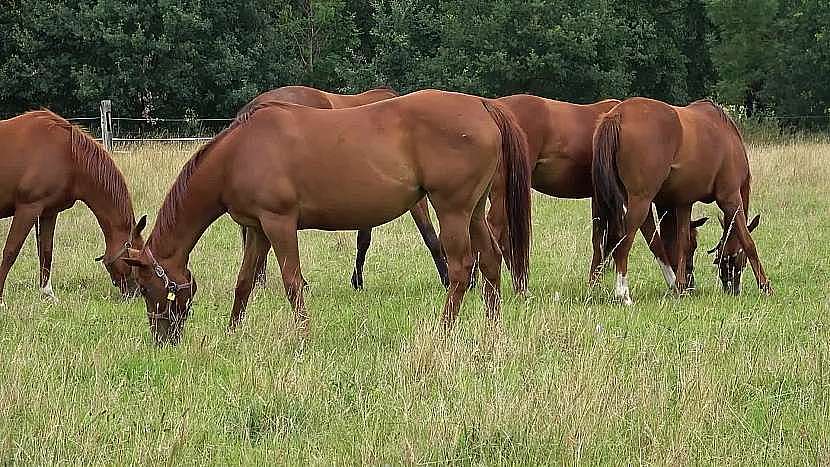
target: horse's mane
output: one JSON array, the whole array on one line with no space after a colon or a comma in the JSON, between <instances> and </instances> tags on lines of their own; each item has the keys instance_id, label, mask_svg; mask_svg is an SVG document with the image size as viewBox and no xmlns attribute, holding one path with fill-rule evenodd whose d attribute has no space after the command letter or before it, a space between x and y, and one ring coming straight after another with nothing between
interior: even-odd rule
<instances>
[{"instance_id":1,"label":"horse's mane","mask_svg":"<svg viewBox=\"0 0 830 467\"><path fill-rule=\"evenodd\" d=\"M46 120L50 126L64 129L70 133L72 158L78 168L88 175L102 190L111 195L114 202L118 208L125 225L131 225L134 221L134 214L130 195L124 178L105 148L91 137L85 130L71 123L48 109L43 109L27 112L26 115Z\"/></svg>"},{"instance_id":2,"label":"horse's mane","mask_svg":"<svg viewBox=\"0 0 830 467\"><path fill-rule=\"evenodd\" d=\"M171 231L176 221L176 214L180 208L187 191L188 182L200 165L208 151L218 142L249 121L253 114L262 109L279 103L279 101L264 101L242 110L227 127L199 149L184 166L166 196L158 215L156 226L159 236Z\"/></svg>"}]
</instances>

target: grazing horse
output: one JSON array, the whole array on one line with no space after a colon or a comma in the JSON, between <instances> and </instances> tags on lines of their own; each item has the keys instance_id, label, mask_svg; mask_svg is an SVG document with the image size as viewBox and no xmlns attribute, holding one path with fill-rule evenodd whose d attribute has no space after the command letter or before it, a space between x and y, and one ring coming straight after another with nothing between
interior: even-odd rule
<instances>
[{"instance_id":1,"label":"grazing horse","mask_svg":"<svg viewBox=\"0 0 830 467\"><path fill-rule=\"evenodd\" d=\"M740 289L740 274L749 258L761 292L770 293L772 289L762 266L747 223L751 178L747 153L739 130L721 108L710 100L697 101L685 107L675 107L652 99L634 98L625 101L603 116L595 132L593 175L595 194L594 201L600 224L607 227L606 236L599 246L602 258L613 255L617 272L615 295L626 304L633 304L628 287L627 265L635 231L649 217L652 202L661 210L674 210L676 269L676 291L683 293L687 286L685 250L690 242L690 218L693 202L717 203L727 221L721 241L716 248L721 280L726 291L737 294ZM757 225L757 217L750 225Z\"/></svg>"},{"instance_id":2,"label":"grazing horse","mask_svg":"<svg viewBox=\"0 0 830 467\"><path fill-rule=\"evenodd\" d=\"M532 171L532 188L549 196L574 199L589 198L593 196L593 186L591 177L593 132L600 117L621 102L610 99L587 105L572 104L530 95L513 95L494 100L511 111L528 137L528 162ZM490 196L491 208L486 218L503 251L507 252L509 240L505 226L506 216L502 199L504 191L500 176L494 180ZM426 199L423 199L410 211L425 241L436 238L430 218ZM648 217L641 229L651 249L658 258L665 258L663 243L655 228L654 218ZM369 244L368 239L366 243L359 242L355 271L352 282L356 288L363 285L362 277L363 263ZM674 257L669 256L672 262L661 267L669 287L675 285L672 267L677 265ZM593 238L595 246L600 240L602 232L598 223L593 222ZM593 280L601 258L595 252L590 271ZM428 246L431 251L440 250L440 244L436 243ZM360 233L359 237L370 238L370 233ZM706 219L696 220L696 226L702 225ZM694 249L687 252L688 257L693 257ZM674 243L670 237L667 242Z\"/></svg>"},{"instance_id":3,"label":"grazing horse","mask_svg":"<svg viewBox=\"0 0 830 467\"><path fill-rule=\"evenodd\" d=\"M134 292L136 286L129 267L123 260L128 247L144 245L141 237L134 234L135 223L131 199L124 178L106 151L82 130L49 110L38 110L0 122L0 218L13 216L0 267L0 303L8 273L16 259L30 230L35 226L40 266L40 287L45 296L54 297L51 282L51 268L54 230L58 213L71 207L78 200L83 201L93 212L102 230L106 246L104 254L100 258L114 283L125 296Z\"/></svg>"},{"instance_id":4,"label":"grazing horse","mask_svg":"<svg viewBox=\"0 0 830 467\"><path fill-rule=\"evenodd\" d=\"M514 282L526 280L528 270L530 195L525 136L509 112L498 105L469 95L429 90L356 108L324 110L275 101L257 104L196 153L183 168L160 209L153 232L142 250L130 249L127 261L136 268L150 326L157 343L178 343L197 285L188 267L189 254L206 228L225 212L249 230L229 325L232 330L240 322L262 259L270 246L276 251L287 296L301 330L306 333L309 316L305 306L297 237L298 229L357 230L385 223L403 214L427 194L438 212L442 244L447 254L450 283L442 318L444 328L452 327L470 280L475 253L484 277L483 293L487 317L495 321L499 318L501 256L487 227L484 212L489 189L499 164L505 166L507 215Z\"/></svg>"},{"instance_id":5,"label":"grazing horse","mask_svg":"<svg viewBox=\"0 0 830 467\"><path fill-rule=\"evenodd\" d=\"M304 86L286 86L262 93L242 108L237 115L246 115L253 106L271 101L278 101L296 104L321 109L339 109L355 107L393 98L398 96L397 92L390 88L384 87L371 90L355 95L345 95L331 93ZM435 231L430 220L426 203L420 203L411 210L411 214L417 225L425 243L430 251L441 281L446 288L449 284L446 261ZM371 240L371 229L359 230L357 239L358 253L356 264L360 265L360 270L356 268L352 278L352 285L359 290L363 286L362 273L362 266L365 260L365 255ZM257 274L257 281L264 284L266 276L267 255L262 268ZM243 245L246 233L246 227L242 226ZM427 227L422 223L426 217ZM365 244L365 248L360 247Z\"/></svg>"}]
</instances>

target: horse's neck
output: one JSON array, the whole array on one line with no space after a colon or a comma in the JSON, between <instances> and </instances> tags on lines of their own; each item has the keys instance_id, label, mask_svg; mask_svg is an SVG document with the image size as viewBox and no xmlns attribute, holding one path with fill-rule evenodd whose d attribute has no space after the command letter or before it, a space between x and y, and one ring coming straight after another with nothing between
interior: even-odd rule
<instances>
[{"instance_id":1,"label":"horse's neck","mask_svg":"<svg viewBox=\"0 0 830 467\"><path fill-rule=\"evenodd\" d=\"M76 177L76 196L87 205L95 217L102 231L107 247L119 242L125 242L133 227L134 217L130 200L119 200L109 191L102 187L99 179L80 170ZM124 203L129 204L124 207Z\"/></svg>"},{"instance_id":2,"label":"horse's neck","mask_svg":"<svg viewBox=\"0 0 830 467\"><path fill-rule=\"evenodd\" d=\"M154 254L160 260L164 260L181 267L186 267L189 260L189 256L201 236L210 225L227 211L221 202L221 187L211 181L217 178L200 177L198 170L188 182L188 187L185 195L175 214L175 220L171 227L165 231L160 230L157 219L156 229L151 236L151 247Z\"/></svg>"}]
</instances>

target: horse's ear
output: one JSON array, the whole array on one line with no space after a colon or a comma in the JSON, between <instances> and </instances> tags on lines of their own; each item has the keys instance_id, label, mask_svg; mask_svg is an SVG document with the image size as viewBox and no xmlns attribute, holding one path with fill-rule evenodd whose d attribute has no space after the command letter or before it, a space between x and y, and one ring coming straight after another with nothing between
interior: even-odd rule
<instances>
[{"instance_id":1,"label":"horse's ear","mask_svg":"<svg viewBox=\"0 0 830 467\"><path fill-rule=\"evenodd\" d=\"M145 213L139 220L133 230L132 237L134 238L140 235L143 230L146 226L147 221L147 217Z\"/></svg>"},{"instance_id":2,"label":"horse's ear","mask_svg":"<svg viewBox=\"0 0 830 467\"><path fill-rule=\"evenodd\" d=\"M707 222L709 218L708 217L704 217L696 220L693 220L690 225L691 225L691 228L696 229L700 228L701 227Z\"/></svg>"},{"instance_id":3,"label":"horse's ear","mask_svg":"<svg viewBox=\"0 0 830 467\"><path fill-rule=\"evenodd\" d=\"M755 230L758 226L760 222L760 215L756 215L750 222L747 227L749 232L751 232Z\"/></svg>"}]
</instances>

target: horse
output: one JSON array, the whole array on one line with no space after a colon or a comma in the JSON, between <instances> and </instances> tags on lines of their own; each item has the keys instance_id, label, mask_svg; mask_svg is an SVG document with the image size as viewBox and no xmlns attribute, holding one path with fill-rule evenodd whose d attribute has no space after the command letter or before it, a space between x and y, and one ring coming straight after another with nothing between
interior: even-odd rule
<instances>
[{"instance_id":1,"label":"horse","mask_svg":"<svg viewBox=\"0 0 830 467\"><path fill-rule=\"evenodd\" d=\"M102 262L115 286L126 296L131 295L137 288L131 269L123 259L129 247L143 247L143 239L135 233L143 228L144 218L136 225L131 199L124 178L105 149L82 130L51 111L45 110L31 111L0 123L0 218L13 217L0 264L0 303L8 273L16 260L28 233L35 227L40 269L39 285L43 294L54 299L51 277L53 241L57 215L81 200L92 210L103 233L106 247L103 255L95 260Z\"/></svg>"},{"instance_id":2,"label":"horse","mask_svg":"<svg viewBox=\"0 0 830 467\"><path fill-rule=\"evenodd\" d=\"M143 249L129 249L127 262L135 267L152 335L158 345L178 343L198 286L188 266L190 253L206 228L224 213L249 230L228 329L233 330L239 325L259 267L270 246L276 251L286 294L301 334L308 335L310 317L305 305L297 236L300 229L357 230L386 223L404 213L426 194L437 211L440 227L440 241L447 255L450 283L440 323L445 330L452 328L471 277L474 254L478 255L484 281L483 292L486 315L493 323L499 319L501 257L487 227L484 213L489 187L501 163L507 189L505 196L514 282L527 279L530 227L530 196L526 138L510 113L500 105L474 96L441 91L428 90L359 107L328 111L276 101L257 104L194 154L176 179L158 213L156 224Z\"/></svg>"},{"instance_id":3,"label":"horse","mask_svg":"<svg viewBox=\"0 0 830 467\"><path fill-rule=\"evenodd\" d=\"M376 88L356 95L348 95L331 93L305 86L286 86L262 93L253 99L239 111L238 116L246 115L252 107L265 102L274 101L280 101L322 109L340 109L360 106L397 97L398 93L391 88L387 87ZM442 283L446 288L449 284L446 260L439 244L437 235L428 214L428 206L424 203L420 203L410 211L430 252ZM352 285L357 289L362 289L363 285L362 266L365 261L365 254L371 239L371 229L359 230L357 238L358 254L356 261L356 267L352 276ZM257 282L264 284L266 279L267 255L262 268L257 274ZM243 246L245 241L246 229L243 225L242 230ZM366 245L365 249L360 247Z\"/></svg>"},{"instance_id":4,"label":"horse","mask_svg":"<svg viewBox=\"0 0 830 467\"><path fill-rule=\"evenodd\" d=\"M518 123L528 137L528 162L532 171L532 188L544 194L558 198L575 199L591 198L594 194L591 172L593 154L592 145L593 132L600 117L621 102L611 99L585 105L568 103L525 94L499 98L492 101L503 105L515 115ZM491 206L487 216L488 222L503 251L509 251L503 197L503 185L498 176L494 181L490 196ZM657 258L661 260L661 270L669 287L674 285L673 267L678 263L675 257L664 254L664 244L652 218L648 218L641 228L644 237ZM441 251L429 215L429 210L426 199L422 199L410 212L430 251ZM371 229L359 232L355 271L352 282L356 289L363 286L362 273L366 252L370 245ZM595 253L589 273L589 280L595 283L600 259ZM592 228L594 246L600 241L602 233L598 223L594 222ZM674 244L670 227L659 232L667 231L669 237L666 242ZM695 229L703 225L707 219L695 220ZM693 258L694 249L687 251L687 257ZM693 272L690 268L687 275L693 278ZM691 269L693 262L686 261Z\"/></svg>"},{"instance_id":5,"label":"horse","mask_svg":"<svg viewBox=\"0 0 830 467\"><path fill-rule=\"evenodd\" d=\"M608 227L599 248L603 258L613 255L617 273L615 295L626 305L632 305L627 276L628 258L636 229L648 217L653 203L660 209L674 211L675 242L674 246L677 259L675 292L684 293L687 287L686 270L687 258L682 253L690 242L690 222L692 206L695 202L716 203L727 221L722 223L723 234L719 243L714 250L724 291L739 294L741 273L749 259L760 290L767 295L773 291L759 258L756 246L749 232L760 223L758 215L748 224L751 177L747 153L740 131L720 106L707 99L694 102L685 107L676 107L659 101L643 98L632 98L623 102L602 117L594 133L594 161L592 171L595 192L594 201L600 224Z\"/></svg>"}]
</instances>

